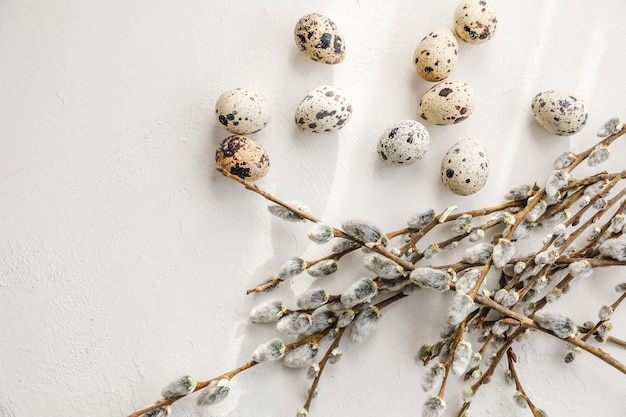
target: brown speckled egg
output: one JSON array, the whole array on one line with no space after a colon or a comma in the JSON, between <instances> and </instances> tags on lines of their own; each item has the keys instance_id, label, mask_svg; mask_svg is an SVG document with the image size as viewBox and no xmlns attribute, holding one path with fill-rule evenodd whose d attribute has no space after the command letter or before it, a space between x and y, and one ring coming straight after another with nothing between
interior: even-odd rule
<instances>
[{"instance_id":1,"label":"brown speckled egg","mask_svg":"<svg viewBox=\"0 0 626 417\"><path fill-rule=\"evenodd\" d=\"M433 124L442 125L448 125L458 123L464 120L471 115L475 108L474 90L466 83L461 81L444 81L437 84L427 91L422 97L419 103L418 110L421 117L425 120Z\"/></svg>"},{"instance_id":2,"label":"brown speckled egg","mask_svg":"<svg viewBox=\"0 0 626 417\"><path fill-rule=\"evenodd\" d=\"M493 0L461 0L455 11L454 17L455 25L455 32L460 39L471 44L480 44L485 42L492 38L495 34L497 25L496 8Z\"/></svg>"},{"instance_id":3,"label":"brown speckled egg","mask_svg":"<svg viewBox=\"0 0 626 417\"><path fill-rule=\"evenodd\" d=\"M270 122L271 116L271 111L265 99L253 91L246 89L238 88L223 93L218 99L216 103L215 110L216 116L220 124L227 130L232 133L243 135L255 133L265 127Z\"/></svg>"},{"instance_id":4,"label":"brown speckled egg","mask_svg":"<svg viewBox=\"0 0 626 417\"><path fill-rule=\"evenodd\" d=\"M534 116L538 123L549 132L561 136L569 136L579 132L585 126L588 116L585 104L582 99L569 92L552 90L541 92L534 97L531 106Z\"/></svg>"},{"instance_id":5,"label":"brown speckled egg","mask_svg":"<svg viewBox=\"0 0 626 417\"><path fill-rule=\"evenodd\" d=\"M465 196L476 193L485 185L490 171L488 156L484 146L479 142L473 139L461 139L449 149L442 160L441 169L441 178L444 186L454 194Z\"/></svg>"},{"instance_id":6,"label":"brown speckled egg","mask_svg":"<svg viewBox=\"0 0 626 417\"><path fill-rule=\"evenodd\" d=\"M326 64L336 64L342 62L345 56L345 45L343 36L335 23L326 16L316 13L312 13L302 17L297 23L294 30L294 37L298 49L311 59Z\"/></svg>"},{"instance_id":7,"label":"brown speckled egg","mask_svg":"<svg viewBox=\"0 0 626 417\"><path fill-rule=\"evenodd\" d=\"M344 92L341 88L334 86L321 86L309 92L296 109L295 118L296 125L303 131L313 133L329 133L337 131L345 126L351 117L352 113L352 107L351 100L347 98Z\"/></svg>"},{"instance_id":8,"label":"brown speckled egg","mask_svg":"<svg viewBox=\"0 0 626 417\"><path fill-rule=\"evenodd\" d=\"M444 80L455 67L458 57L458 48L456 39L452 31L447 28L437 28L421 40L415 50L413 58L414 67L419 76L427 81L435 82Z\"/></svg>"},{"instance_id":9,"label":"brown speckled egg","mask_svg":"<svg viewBox=\"0 0 626 417\"><path fill-rule=\"evenodd\" d=\"M260 179L268 173L270 165L268 156L264 148L251 138L239 135L233 135L226 138L218 145L215 158L217 167L223 168L228 172L241 178L246 180L253 181Z\"/></svg>"},{"instance_id":10,"label":"brown speckled egg","mask_svg":"<svg viewBox=\"0 0 626 417\"><path fill-rule=\"evenodd\" d=\"M393 166L405 166L410 165L421 159L428 150L430 145L429 133L421 123L413 120L401 120L388 128L379 139L377 147L377 152L381 161Z\"/></svg>"}]
</instances>

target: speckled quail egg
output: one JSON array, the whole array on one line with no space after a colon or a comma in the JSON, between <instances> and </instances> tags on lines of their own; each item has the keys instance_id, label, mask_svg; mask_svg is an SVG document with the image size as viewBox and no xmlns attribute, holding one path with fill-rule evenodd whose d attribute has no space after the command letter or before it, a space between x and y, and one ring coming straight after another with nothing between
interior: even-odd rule
<instances>
[{"instance_id":1,"label":"speckled quail egg","mask_svg":"<svg viewBox=\"0 0 626 417\"><path fill-rule=\"evenodd\" d=\"M413 58L414 67L419 76L427 81L435 82L444 80L455 67L458 57L458 48L456 39L453 32L447 28L437 28L422 39L415 50Z\"/></svg>"},{"instance_id":2,"label":"speckled quail egg","mask_svg":"<svg viewBox=\"0 0 626 417\"><path fill-rule=\"evenodd\" d=\"M485 42L492 38L495 34L497 25L497 11L493 0L461 0L455 11L454 17L455 25L455 32L460 39L471 44L480 44Z\"/></svg>"},{"instance_id":3,"label":"speckled quail egg","mask_svg":"<svg viewBox=\"0 0 626 417\"><path fill-rule=\"evenodd\" d=\"M378 142L377 151L380 159L387 164L395 166L410 165L422 158L429 148L430 143L429 134L426 128L420 123L413 120L402 120L388 128L381 136Z\"/></svg>"},{"instance_id":4,"label":"speckled quail egg","mask_svg":"<svg viewBox=\"0 0 626 417\"><path fill-rule=\"evenodd\" d=\"M490 170L489 163L489 159L485 147L479 142L473 139L468 138L461 140L453 145L447 152L442 160L441 169L441 178L444 186L454 194L465 196L476 193L484 186L488 178Z\"/></svg>"},{"instance_id":5,"label":"speckled quail egg","mask_svg":"<svg viewBox=\"0 0 626 417\"><path fill-rule=\"evenodd\" d=\"M270 165L269 159L265 149L250 137L239 135L233 135L226 138L218 145L215 158L217 167L225 170L231 174L250 181L254 181L260 179L268 173Z\"/></svg>"},{"instance_id":6,"label":"speckled quail egg","mask_svg":"<svg viewBox=\"0 0 626 417\"><path fill-rule=\"evenodd\" d=\"M343 36L335 23L327 17L318 13L313 13L303 16L297 23L294 30L294 36L297 47L305 55L313 60L327 64L336 64L342 62L345 56L345 45Z\"/></svg>"},{"instance_id":7,"label":"speckled quail egg","mask_svg":"<svg viewBox=\"0 0 626 417\"><path fill-rule=\"evenodd\" d=\"M352 113L352 107L351 100L347 97L342 89L336 86L321 86L309 92L296 109L295 116L295 122L298 127L305 132L318 133L329 133L337 131L345 126L351 117Z\"/></svg>"},{"instance_id":8,"label":"speckled quail egg","mask_svg":"<svg viewBox=\"0 0 626 417\"><path fill-rule=\"evenodd\" d=\"M541 92L534 97L531 106L534 116L538 123L549 132L561 136L569 136L579 132L585 126L588 116L587 110L584 101L573 94L568 92L552 90Z\"/></svg>"},{"instance_id":9,"label":"speckled quail egg","mask_svg":"<svg viewBox=\"0 0 626 417\"><path fill-rule=\"evenodd\" d=\"M418 110L421 117L428 122L439 125L448 125L458 123L464 120L471 115L475 108L475 102L474 91L466 82L450 80L438 83L426 92L422 97L419 103Z\"/></svg>"},{"instance_id":10,"label":"speckled quail egg","mask_svg":"<svg viewBox=\"0 0 626 417\"><path fill-rule=\"evenodd\" d=\"M216 103L215 110L216 116L220 124L227 130L232 133L243 135L251 134L256 132L267 126L271 119L271 111L265 99L252 90L237 88L223 93L218 99Z\"/></svg>"}]
</instances>

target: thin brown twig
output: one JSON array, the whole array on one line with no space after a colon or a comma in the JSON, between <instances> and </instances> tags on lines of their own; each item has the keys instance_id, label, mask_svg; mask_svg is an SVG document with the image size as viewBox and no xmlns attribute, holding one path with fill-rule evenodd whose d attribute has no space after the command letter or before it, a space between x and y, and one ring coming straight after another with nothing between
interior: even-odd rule
<instances>
[{"instance_id":1,"label":"thin brown twig","mask_svg":"<svg viewBox=\"0 0 626 417\"><path fill-rule=\"evenodd\" d=\"M534 417L541 417L540 412L528 396L522 385L518 375L514 364L516 360L512 348L508 347L507 351L508 367L515 384L517 391L522 395L524 400L527 404L531 411Z\"/></svg>"}]
</instances>

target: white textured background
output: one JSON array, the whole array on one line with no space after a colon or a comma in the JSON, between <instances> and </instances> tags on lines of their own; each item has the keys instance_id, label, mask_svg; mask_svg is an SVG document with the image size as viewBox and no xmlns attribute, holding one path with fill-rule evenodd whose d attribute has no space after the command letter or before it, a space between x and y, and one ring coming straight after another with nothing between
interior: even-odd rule
<instances>
[{"instance_id":1,"label":"white textured background","mask_svg":"<svg viewBox=\"0 0 626 417\"><path fill-rule=\"evenodd\" d=\"M258 184L282 198L306 202L314 214L336 225L351 217L371 219L385 230L398 229L412 212L456 204L463 210L498 203L507 187L547 177L553 157L569 148L581 150L595 142L595 128L613 115L626 116L623 1L552 0L500 1L497 37L482 46L460 45L460 60L451 78L469 82L477 92L477 110L468 120L452 127L429 126L432 147L423 160L407 168L384 166L374 154L378 137L394 121L417 117L418 99L430 85L415 75L410 59L419 40L436 26L451 26L456 1L294 1L0 0L0 417L61 416L123 416L156 400L163 385L184 373L206 380L246 362L255 346L273 336L272 328L247 324L247 311L258 302L279 295L289 304L304 284L286 285L273 295L245 296L245 290L274 273L287 258L298 255L311 258L322 251L306 240L307 224L285 224L267 214L265 201L213 171L215 147L227 134L214 118L214 102L223 91L238 87L252 88L268 99L275 116L268 127L254 136L269 152L272 169ZM386 309L377 333L363 345L345 344L342 362L328 369L312 409L312 416L419 416L425 395L419 386L422 369L412 358L419 345L436 341L449 296L420 294ZM569 366L563 365L564 346L538 334L532 343L519 346L519 372L533 400L551 416L623 416L626 409L625 376L586 354ZM291 416L303 404L308 383L301 373L265 363L234 378L232 395L213 409L198 410L193 400L180 401L173 409L174 416ZM459 198L447 192L439 182L439 163L448 146L466 136L484 141L491 156L492 172L486 187L474 196ZM298 132L292 120L296 106L308 91L322 84L337 84L353 99L354 114L348 125L337 134L314 136ZM590 110L588 128L570 139L548 136L533 120L529 103L537 91L567 89L585 99ZM330 16L344 32L348 55L341 65L323 66L298 54L292 34L296 20L313 10ZM567 295L555 308L566 310L579 322L595 318L600 306L614 299L613 286L624 279L621 269L598 273ZM476 396L473 415L528 416L530 411L514 408L513 390L499 374ZM323 284L337 293L364 271L353 262ZM626 146L618 144L607 169L622 169ZM446 391L451 416L461 400L453 388ZM624 338L624 310L615 315L615 334ZM606 348L624 361L625 350Z\"/></svg>"}]
</instances>

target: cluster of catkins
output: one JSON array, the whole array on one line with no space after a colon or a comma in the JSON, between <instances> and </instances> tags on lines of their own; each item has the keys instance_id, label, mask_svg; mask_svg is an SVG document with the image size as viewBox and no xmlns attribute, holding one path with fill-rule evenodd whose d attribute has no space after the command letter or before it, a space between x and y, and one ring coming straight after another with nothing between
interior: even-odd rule
<instances>
[{"instance_id":1,"label":"cluster of catkins","mask_svg":"<svg viewBox=\"0 0 626 417\"><path fill-rule=\"evenodd\" d=\"M483 358L461 334L451 350L456 330L474 316L481 314L480 325L467 326L485 335L478 342L485 342L489 333L494 343L505 341L516 328L516 322L501 314L494 314L487 309L480 313L475 294L490 298L504 307L522 311L539 326L564 339L580 334L576 324L564 315L542 312L536 301L544 289L550 289L544 297L545 302L555 301L566 289L554 285L566 278L583 278L591 275L593 267L589 259L605 257L620 261L626 260L626 238L622 237L625 223L623 206L615 212L605 226L590 228L586 237L589 244L583 252L577 251L571 243L591 222L575 228L574 214L580 217L590 207L601 213L620 200L611 201L607 199L615 183L605 179L583 181L577 186L569 168L578 159L576 154L567 152L557 158L543 189L534 184L513 188L505 197L520 204L481 216L464 214L448 219L449 210L438 217L433 209L418 213L409 219L404 244L430 225L452 224L451 230L454 237L444 242L429 245L422 249L412 246L406 249L392 248L389 237L368 221L350 220L342 223L341 232L350 238L337 238L333 226L318 222L309 230L309 238L318 244L333 242L330 256L314 261L307 261L298 257L288 260L271 280L272 289L306 271L313 277L322 277L337 272L339 258L361 247L365 267L377 276L359 278L341 294L331 295L321 288L311 288L296 299L297 310L290 310L282 301L271 300L261 303L249 313L253 323L275 322L277 332L283 337L299 340L320 333L336 336L339 329L345 328L350 341L360 342L370 334L381 317L374 300L381 293L409 295L421 287L436 291L455 290L440 343L435 346L423 346L417 357L422 361L438 356L440 360L423 373L422 386L427 392L442 383L447 359L452 373L477 378L483 373L478 365ZM309 367L308 376L318 376L318 338L285 353L285 343L278 337L256 348L253 357L254 361L280 360L288 367ZM423 258L431 262L442 251L455 248L465 237L472 244L464 249L461 262L443 267L415 265ZM606 341L611 326L609 319L614 307L606 305L600 311L601 324L585 323L582 332L593 332L597 340ZM541 250L526 256L516 253L516 241L536 234L540 230L547 231ZM439 416L445 408L444 399L432 395L424 405L423 416ZM601 143L586 156L587 165L594 166L607 159L609 154L607 144ZM289 221L304 221L303 217L281 205L273 205L268 208L272 214ZM614 134L622 129L617 119L612 119L603 128ZM476 288L489 271L499 275L499 283L488 282ZM532 202L532 206L519 222L515 216ZM290 207L309 212L302 203L289 202ZM493 242L485 242L485 232L492 229ZM577 261L557 262L575 253ZM573 349L565 360L570 362L577 349ZM386 251L382 254L373 251L381 246ZM470 388L464 398L471 401ZM306 410L300 410L299 415L306 415Z\"/></svg>"},{"instance_id":2,"label":"cluster of catkins","mask_svg":"<svg viewBox=\"0 0 626 417\"><path fill-rule=\"evenodd\" d=\"M599 322L589 322L579 327L567 316L539 311L547 303L557 300L573 280L591 276L597 260L626 261L626 212L626 188L610 198L622 174L599 174L578 180L570 172L585 159L592 167L607 159L609 141L605 140L581 156L568 151L558 157L544 187L535 184L513 188L505 197L509 202L495 207L455 215L453 206L439 214L430 209L411 216L406 228L386 234L369 221L347 220L339 228L317 221L307 235L314 243L330 245L330 255L310 262L299 257L291 258L266 282L248 292L270 291L306 272L312 277L320 278L337 272L340 258L352 252L362 251L364 266L375 276L358 278L340 294L331 294L319 287L311 288L298 296L293 310L280 300L264 300L249 312L251 323L273 323L278 336L258 346L251 354L252 363L279 361L289 368L307 368L306 375L314 381L307 405L296 412L298 417L307 416L310 403L325 365L337 362L342 355L338 341L345 335L353 342L365 341L380 321L382 308L421 289L454 292L439 343L421 346L416 359L427 365L430 360L437 360L423 371L422 387L426 392L444 384L447 372L470 379L482 380L485 366L490 367L497 355L481 358L485 349L474 349L464 333L476 332L477 343L493 343L498 348L528 332L521 322L491 308L481 306L481 300L488 299L524 317L558 338L580 337L585 340L592 336L599 342L606 342L612 327L611 314L626 295L626 282L615 289L622 293L617 301L600 309ZM204 383L196 399L197 405L213 405L224 399L231 390L230 378L220 377ZM295 222L314 219L305 205L292 201L268 206L270 213L285 220ZM162 389L162 397L166 400L191 394L199 387L193 377L183 376ZM524 255L517 252L516 241L546 230L540 250ZM424 402L423 417L440 417L447 406L442 395L432 395ZM452 238L418 248L419 240L435 227L448 228ZM462 249L461 261L437 267L432 264L441 251ZM598 132L612 137L621 135L621 123L613 118ZM162 406L145 414L151 417L161 417L169 414L169 406ZM463 400L469 404L476 388L475 384L463 392ZM572 346L564 361L571 362L580 350ZM614 206L619 206L603 225L598 221ZM320 343L331 342L325 354L320 355ZM583 213L591 209L596 210L589 220L584 221ZM521 405L527 397L516 391L515 398ZM468 243L463 249L458 246L465 239Z\"/></svg>"}]
</instances>

